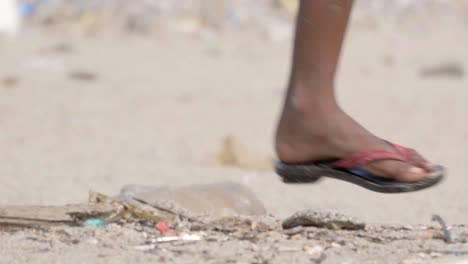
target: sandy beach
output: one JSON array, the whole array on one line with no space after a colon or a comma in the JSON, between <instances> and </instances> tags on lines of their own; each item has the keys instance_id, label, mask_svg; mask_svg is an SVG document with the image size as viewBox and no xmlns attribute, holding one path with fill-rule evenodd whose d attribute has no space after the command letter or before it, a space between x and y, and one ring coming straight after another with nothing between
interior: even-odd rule
<instances>
[{"instance_id":1,"label":"sandy beach","mask_svg":"<svg viewBox=\"0 0 468 264\"><path fill-rule=\"evenodd\" d=\"M468 77L449 69L447 74L423 76L422 71L433 68L452 68L464 70L468 67L467 27L448 23L398 26L382 24L376 26L354 23L350 29L340 67L337 87L339 100L345 110L379 136L416 149L431 160L449 168L446 180L436 188L414 193L386 195L371 192L349 184L328 179L309 185L284 185L273 172L212 165L212 160L226 135L231 137L262 157L274 157L273 136L289 72L291 47L290 37L273 42L257 31L223 31L218 33L188 34L166 31L148 37L107 34L89 37L71 32L57 34L31 32L0 44L0 204L17 205L27 204L56 205L86 201L89 189L114 196L126 184L181 186L230 180L248 185L273 215L283 217L303 209L332 209L357 216L369 223L394 224L430 224L432 214L439 214L450 224L465 224L468 220L467 164L468 126L466 115L468 108ZM15 241L0 235L0 241ZM149 260L141 258L139 264Z\"/></svg>"}]
</instances>

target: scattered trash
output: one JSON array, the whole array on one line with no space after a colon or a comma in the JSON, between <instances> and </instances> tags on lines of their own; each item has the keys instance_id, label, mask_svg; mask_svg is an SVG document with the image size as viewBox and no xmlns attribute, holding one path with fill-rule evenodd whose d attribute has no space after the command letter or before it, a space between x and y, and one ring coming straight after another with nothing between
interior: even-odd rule
<instances>
[{"instance_id":1,"label":"scattered trash","mask_svg":"<svg viewBox=\"0 0 468 264\"><path fill-rule=\"evenodd\" d=\"M104 220L93 218L89 219L88 219L84 222L84 226L90 228L103 228L107 226L107 222Z\"/></svg>"},{"instance_id":2,"label":"scattered trash","mask_svg":"<svg viewBox=\"0 0 468 264\"><path fill-rule=\"evenodd\" d=\"M323 227L331 229L361 230L365 228L365 223L352 217L336 212L332 211L306 210L296 213L284 220L282 225L284 229L288 229L293 228L299 226L308 226Z\"/></svg>"},{"instance_id":3,"label":"scattered trash","mask_svg":"<svg viewBox=\"0 0 468 264\"><path fill-rule=\"evenodd\" d=\"M118 208L108 204L75 204L77 205L55 206L0 206L0 231L7 230L19 230L31 228L40 228L58 226L81 226L86 219L95 218L105 219L114 215L118 212Z\"/></svg>"},{"instance_id":4,"label":"scattered trash","mask_svg":"<svg viewBox=\"0 0 468 264\"><path fill-rule=\"evenodd\" d=\"M198 241L202 240L201 236L193 234L183 234L179 236L170 236L157 238L152 240L151 242L158 243L162 243L178 241Z\"/></svg>"},{"instance_id":5,"label":"scattered trash","mask_svg":"<svg viewBox=\"0 0 468 264\"><path fill-rule=\"evenodd\" d=\"M450 63L446 63L422 69L420 73L421 77L428 78L432 77L437 78L445 77L452 78L456 78L460 79L464 78L465 74L464 69L462 64L457 62L452 62Z\"/></svg>"},{"instance_id":6,"label":"scattered trash","mask_svg":"<svg viewBox=\"0 0 468 264\"><path fill-rule=\"evenodd\" d=\"M161 233L162 236L168 237L172 236L176 236L176 233L166 225L166 223L162 221L158 221L155 226L157 230Z\"/></svg>"},{"instance_id":7,"label":"scattered trash","mask_svg":"<svg viewBox=\"0 0 468 264\"><path fill-rule=\"evenodd\" d=\"M130 185L123 188L118 196L122 201L138 201L153 206L159 207L163 206L167 208L169 207L178 212L176 213L188 216L205 215L209 215L218 217L234 215L262 215L266 214L266 210L263 204L249 188L239 183L233 182L221 182L219 183L192 185L179 187L159 186L134 186ZM185 212L181 212L177 208L181 209Z\"/></svg>"},{"instance_id":8,"label":"scattered trash","mask_svg":"<svg viewBox=\"0 0 468 264\"><path fill-rule=\"evenodd\" d=\"M273 166L273 159L265 157L255 154L250 151L242 144L238 142L233 136L228 136L223 139L219 150L214 157L213 162L215 165L228 166L234 166L239 167L244 169L261 170L272 170Z\"/></svg>"},{"instance_id":9,"label":"scattered trash","mask_svg":"<svg viewBox=\"0 0 468 264\"><path fill-rule=\"evenodd\" d=\"M97 80L97 76L94 73L82 71L73 71L68 74L68 77L74 80L90 82L95 81Z\"/></svg>"},{"instance_id":10,"label":"scattered trash","mask_svg":"<svg viewBox=\"0 0 468 264\"><path fill-rule=\"evenodd\" d=\"M435 214L435 215L432 216L432 221L435 221L439 223L442 229L443 234L442 239L447 243L454 243L454 242L451 236L450 231L449 231L445 222L442 218L441 216Z\"/></svg>"},{"instance_id":11,"label":"scattered trash","mask_svg":"<svg viewBox=\"0 0 468 264\"><path fill-rule=\"evenodd\" d=\"M282 231L280 219L272 216L242 217L237 216L218 218L213 218L196 231L192 230L193 222L175 217L171 222L171 230L167 225L168 221L160 220L155 223L145 219L134 219L134 217L151 215L153 211L145 214L138 212L129 218L131 204L114 198L92 193L90 200L97 203L64 208L60 208L75 223L74 227L63 226L64 222L61 217L49 217L57 226L44 225L49 207L0 207L0 225L18 224L18 219L24 218L41 222L43 226L37 225L34 229L19 231L11 243L29 243L35 249L40 246L42 250L50 250L51 244L61 249L64 245L71 247L83 243L96 250L107 252L102 254L111 254L115 252L132 250L148 253L160 258L168 258L177 262L204 262L200 255L223 262L234 262L229 259L236 259L240 263L264 263L273 256L282 263L291 258L301 263L324 263L336 257L354 260L340 263L360 263L365 257L373 261L377 258L396 254L392 259L405 259L401 263L424 263L442 260L449 256L457 256L468 255L465 244L447 244L435 241L416 241L410 235L422 231L434 231L423 226L381 225L369 225L364 229L341 230L356 226L363 227L357 220L349 221L349 217L334 213L318 213L311 210L295 214L307 219L298 221L302 224ZM91 229L83 228L86 222L100 223L101 218L108 224L106 229ZM451 235L467 232L467 227L463 225L450 226ZM310 218L324 226L340 227L339 230L334 229L311 227L307 228ZM111 206L113 213L97 210L98 206ZM151 207L136 207L141 211ZM402 247L406 250L398 251L396 247ZM0 237L4 240L8 235ZM437 251L432 248L438 246Z\"/></svg>"}]
</instances>

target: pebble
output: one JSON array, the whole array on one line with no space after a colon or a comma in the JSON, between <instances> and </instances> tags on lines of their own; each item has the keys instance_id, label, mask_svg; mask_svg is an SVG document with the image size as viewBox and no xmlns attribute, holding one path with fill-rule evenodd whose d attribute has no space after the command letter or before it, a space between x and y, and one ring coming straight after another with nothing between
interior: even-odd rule
<instances>
[{"instance_id":1,"label":"pebble","mask_svg":"<svg viewBox=\"0 0 468 264\"><path fill-rule=\"evenodd\" d=\"M284 220L282 225L284 229L288 229L293 228L299 226L309 226L322 227L332 229L362 230L366 227L364 222L353 217L342 214L338 212L332 211L310 210L306 210L304 211L300 211L294 214L288 218Z\"/></svg>"}]
</instances>

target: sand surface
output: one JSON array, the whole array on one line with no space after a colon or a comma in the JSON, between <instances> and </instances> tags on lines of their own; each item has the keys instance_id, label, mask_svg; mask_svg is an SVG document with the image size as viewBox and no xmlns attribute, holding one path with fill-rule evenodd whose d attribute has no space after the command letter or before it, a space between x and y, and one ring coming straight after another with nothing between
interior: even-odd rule
<instances>
[{"instance_id":1,"label":"sand surface","mask_svg":"<svg viewBox=\"0 0 468 264\"><path fill-rule=\"evenodd\" d=\"M40 230L31 230L1 234L0 241L4 245L0 249L2 263L78 263L146 263L150 262L165 263L283 263L287 262L298 263L396 263L413 264L428 263L461 264L468 251L465 243L455 243L449 244L441 240L438 226L394 226L368 225L365 230L333 230L325 228L306 227L284 231L279 227L281 220L272 218L262 219L222 218L209 225L224 228L222 232L209 230L198 227L196 231L190 231L190 227L182 224L175 231L182 237L179 241L161 242L165 239L174 239L170 237L162 237L151 225L131 224L111 224L104 228L88 228L56 227ZM452 226L451 233L467 233L466 227Z\"/></svg>"},{"instance_id":2,"label":"sand surface","mask_svg":"<svg viewBox=\"0 0 468 264\"><path fill-rule=\"evenodd\" d=\"M430 159L447 167L449 172L447 179L437 188L410 194L382 195L349 184L327 179L312 185L284 185L273 172L214 166L210 163L225 136L230 135L264 157L273 156L273 133L285 90L290 61L290 39L270 42L256 32L227 32L194 36L171 32L160 32L152 37L103 35L92 38L70 33L56 34L31 32L13 40L0 43L0 114L0 204L60 204L85 201L90 189L114 195L126 184L170 185L177 186L231 180L249 185L271 213L281 217L305 208L330 208L355 215L371 223L428 224L433 213L443 216L448 223L462 224L468 221L467 163L468 127L466 116L468 109L468 79L450 76L423 78L420 73L423 69L448 63L468 67L467 28L444 24L433 27L425 25L400 28L382 26L377 28L355 24L350 30L340 68L337 86L339 101L350 114L379 136L417 149ZM70 78L71 72L81 72L81 80ZM55 47L59 44L68 48L59 52Z\"/></svg>"}]
</instances>

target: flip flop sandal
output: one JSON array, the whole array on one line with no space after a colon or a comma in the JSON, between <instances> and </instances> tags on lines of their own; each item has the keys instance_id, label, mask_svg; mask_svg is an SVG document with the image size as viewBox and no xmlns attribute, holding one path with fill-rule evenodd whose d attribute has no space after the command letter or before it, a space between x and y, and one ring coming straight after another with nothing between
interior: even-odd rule
<instances>
[{"instance_id":1,"label":"flip flop sandal","mask_svg":"<svg viewBox=\"0 0 468 264\"><path fill-rule=\"evenodd\" d=\"M384 178L373 174L361 167L376 161L387 160L395 160L410 163L414 152L406 148L393 143L389 143L396 149L398 153L382 150L375 150L359 152L342 159L326 160L309 163L297 164L284 163L280 161L276 162L275 167L276 171L282 178L285 183L309 183L314 182L323 176L345 181L352 183L376 192L387 193L398 193L415 191L427 188L435 185L440 182L443 178L445 170L442 166L436 166L433 172L420 181L408 183L392 179Z\"/></svg>"}]
</instances>

